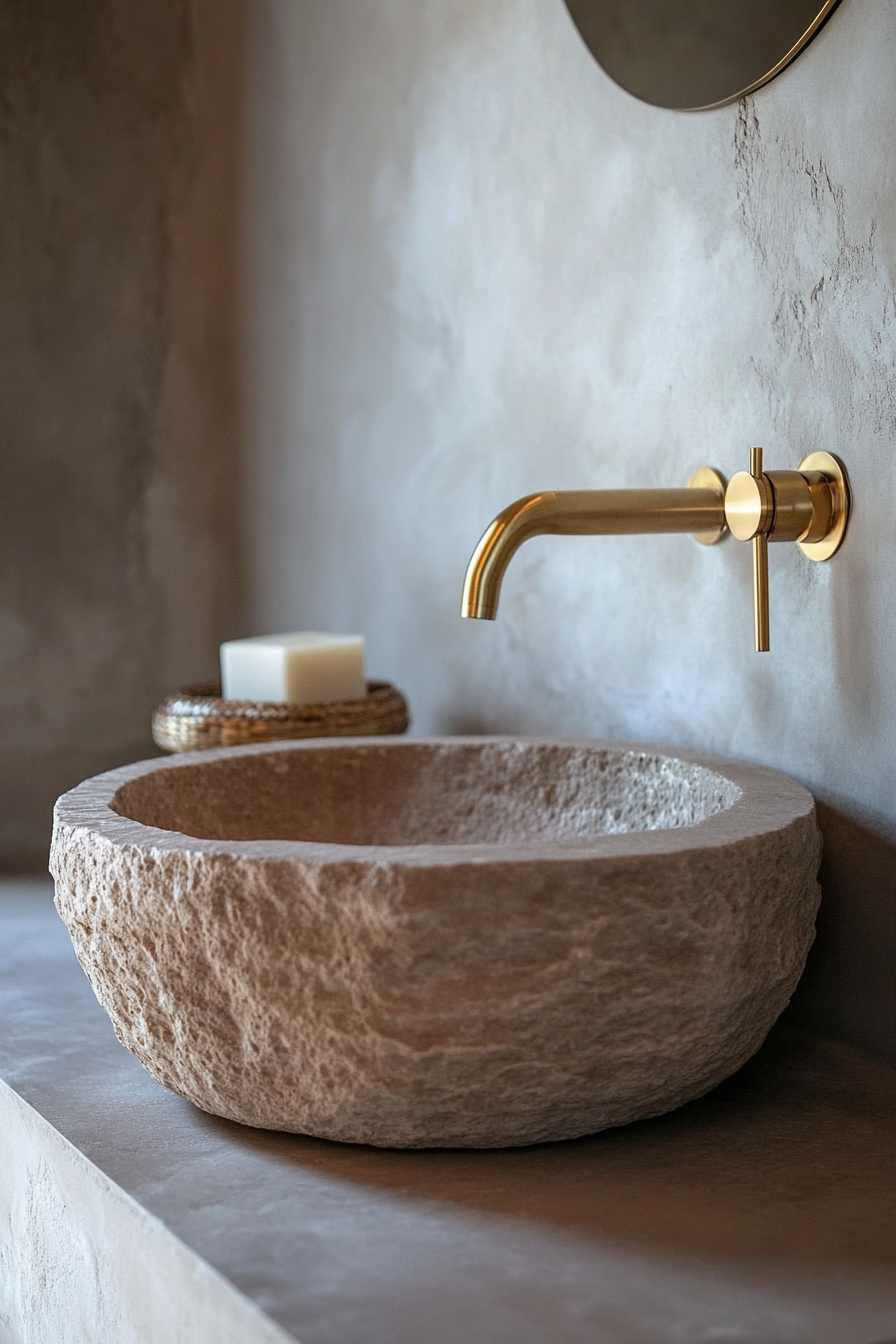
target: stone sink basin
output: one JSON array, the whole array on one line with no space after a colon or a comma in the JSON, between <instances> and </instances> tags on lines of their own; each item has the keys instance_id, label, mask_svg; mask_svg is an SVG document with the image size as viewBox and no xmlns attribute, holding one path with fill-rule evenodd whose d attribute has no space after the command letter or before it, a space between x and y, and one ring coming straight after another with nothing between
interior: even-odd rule
<instances>
[{"instance_id":1,"label":"stone sink basin","mask_svg":"<svg viewBox=\"0 0 896 1344\"><path fill-rule=\"evenodd\" d=\"M812 798L800 785L769 769L689 752L605 742L486 738L400 739L315 740L221 749L143 762L90 779L58 800L52 855L58 906L83 966L121 1041L159 1081L209 1112L251 1125L383 1146L500 1146L569 1138L667 1111L710 1089L754 1054L794 990L813 937L820 844Z\"/></svg>"}]
</instances>

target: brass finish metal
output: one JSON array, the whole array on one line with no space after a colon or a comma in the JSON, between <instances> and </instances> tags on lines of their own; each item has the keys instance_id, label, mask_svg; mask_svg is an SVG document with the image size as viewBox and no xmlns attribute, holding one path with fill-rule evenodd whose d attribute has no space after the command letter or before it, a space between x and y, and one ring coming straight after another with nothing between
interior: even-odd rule
<instances>
[{"instance_id":1,"label":"brass finish metal","mask_svg":"<svg viewBox=\"0 0 896 1344\"><path fill-rule=\"evenodd\" d=\"M828 560L839 548L845 535L850 509L850 493L845 469L839 459L828 453L814 453L804 459L798 471L763 471L763 449L752 448L750 473L742 472L733 477L726 492L725 511L729 527L735 538L753 541L753 573L755 649L760 652L769 650L769 613L768 542L795 541L811 560Z\"/></svg>"},{"instance_id":2,"label":"brass finish metal","mask_svg":"<svg viewBox=\"0 0 896 1344\"><path fill-rule=\"evenodd\" d=\"M717 493L723 503L728 483L725 477L716 469L704 466L697 469L688 480L688 487L692 489L710 489ZM724 540L730 534L727 522L723 520L719 525L708 530L693 533L694 539L704 545L714 545Z\"/></svg>"},{"instance_id":3,"label":"brass finish metal","mask_svg":"<svg viewBox=\"0 0 896 1344\"><path fill-rule=\"evenodd\" d=\"M768 479L763 472L763 448L753 446L750 451L750 479L755 489L759 507L757 526L752 534L752 556L754 611L754 647L756 652L766 652L770 650L770 611L768 553L768 540L774 517L774 496Z\"/></svg>"},{"instance_id":4,"label":"brass finish metal","mask_svg":"<svg viewBox=\"0 0 896 1344\"><path fill-rule=\"evenodd\" d=\"M846 468L838 456L825 452L815 452L804 458L800 465L800 473L810 479L810 486L815 492L824 494L829 502L830 510L826 531L818 537L813 528L798 541L799 548L807 557L815 561L828 561L838 551L845 537L851 510L851 491Z\"/></svg>"},{"instance_id":5,"label":"brass finish metal","mask_svg":"<svg viewBox=\"0 0 896 1344\"><path fill-rule=\"evenodd\" d=\"M769 482L762 474L754 475L749 472L739 472L730 480L725 497L725 511L727 523L732 535L738 540L747 541L768 530L774 513L774 501Z\"/></svg>"},{"instance_id":6,"label":"brass finish metal","mask_svg":"<svg viewBox=\"0 0 896 1344\"><path fill-rule=\"evenodd\" d=\"M484 533L469 564L465 578L461 614L465 617L492 620L496 618L502 579L516 550L529 538L543 534L580 535L609 535L674 533L715 533L725 528L724 497L718 486L705 488L546 492L525 496L503 510Z\"/></svg>"},{"instance_id":7,"label":"brass finish metal","mask_svg":"<svg viewBox=\"0 0 896 1344\"><path fill-rule=\"evenodd\" d=\"M826 533L830 519L830 504L827 492L822 488L813 500L813 492L809 481L799 471L776 471L765 474L770 485L774 501L773 533L769 537L770 542L799 541L811 528L820 527L822 536Z\"/></svg>"},{"instance_id":8,"label":"brass finish metal","mask_svg":"<svg viewBox=\"0 0 896 1344\"><path fill-rule=\"evenodd\" d=\"M846 470L838 458L821 451L805 458L797 471L763 471L763 448L751 448L750 471L737 473L728 484L717 470L705 467L696 470L685 489L545 492L521 497L498 515L481 538L466 571L461 614L465 617L495 620L503 577L516 550L529 538L540 534L607 535L691 532L701 544L714 545L730 532L739 540L752 541L755 645L758 652L770 649L768 542L795 541L806 556L814 560L829 560L843 543L852 503Z\"/></svg>"},{"instance_id":9,"label":"brass finish metal","mask_svg":"<svg viewBox=\"0 0 896 1344\"><path fill-rule=\"evenodd\" d=\"M766 652L770 650L770 616L768 556L768 534L761 532L752 538L754 607L754 647L756 652Z\"/></svg>"}]
</instances>

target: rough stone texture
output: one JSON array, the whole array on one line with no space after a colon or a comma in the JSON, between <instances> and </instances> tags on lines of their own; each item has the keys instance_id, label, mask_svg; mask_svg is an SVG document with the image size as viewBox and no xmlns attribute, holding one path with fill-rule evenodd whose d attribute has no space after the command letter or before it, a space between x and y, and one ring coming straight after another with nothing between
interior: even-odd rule
<instances>
[{"instance_id":1,"label":"rough stone texture","mask_svg":"<svg viewBox=\"0 0 896 1344\"><path fill-rule=\"evenodd\" d=\"M760 761L800 779L825 806L825 902L802 996L804 1022L896 1059L896 548L889 542L896 485L896 185L896 9L891 0L844 0L809 49L778 79L741 104L693 116L644 106L615 87L587 53L561 0L262 0L253 8L247 149L248 565L254 629L340 628L364 632L373 666L406 689L418 732L530 733L663 741ZM743 471L750 443L764 444L768 465L792 468L817 448L842 454L850 470L857 507L845 548L830 565L811 564L791 545L771 548L771 656L753 655L749 547L732 542L707 550L683 538L540 538L527 543L509 568L496 625L457 620L463 570L487 522L514 497L544 489L680 486L702 462Z\"/></svg>"},{"instance_id":2,"label":"rough stone texture","mask_svg":"<svg viewBox=\"0 0 896 1344\"><path fill-rule=\"evenodd\" d=\"M209 1111L244 1123L384 1146L493 1146L572 1137L671 1109L711 1088L755 1052L794 989L812 939L820 848L812 798L798 784L761 767L696 755L612 744L500 739L358 740L228 749L126 767L81 785L57 803L52 862L58 905L86 971L120 1038L159 1080Z\"/></svg>"}]
</instances>

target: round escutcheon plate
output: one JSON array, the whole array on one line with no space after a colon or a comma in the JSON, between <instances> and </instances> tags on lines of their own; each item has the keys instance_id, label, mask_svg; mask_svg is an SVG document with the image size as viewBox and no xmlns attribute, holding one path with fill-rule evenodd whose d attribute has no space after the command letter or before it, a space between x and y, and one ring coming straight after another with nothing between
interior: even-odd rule
<instances>
[{"instance_id":1,"label":"round escutcheon plate","mask_svg":"<svg viewBox=\"0 0 896 1344\"><path fill-rule=\"evenodd\" d=\"M831 481L834 505L832 525L826 536L817 542L798 542L799 549L812 561L826 561L833 557L842 545L848 525L851 508L851 492L846 468L839 458L827 452L815 452L804 458L798 467L801 472L816 471L822 473Z\"/></svg>"}]
</instances>

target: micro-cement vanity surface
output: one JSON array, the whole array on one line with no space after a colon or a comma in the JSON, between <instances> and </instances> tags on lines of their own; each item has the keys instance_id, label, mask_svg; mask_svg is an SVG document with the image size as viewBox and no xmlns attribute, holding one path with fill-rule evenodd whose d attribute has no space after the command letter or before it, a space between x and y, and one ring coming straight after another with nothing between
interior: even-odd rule
<instances>
[{"instance_id":1,"label":"micro-cement vanity surface","mask_svg":"<svg viewBox=\"0 0 896 1344\"><path fill-rule=\"evenodd\" d=\"M254 1130L211 1118L156 1084L118 1043L76 960L45 883L0 887L0 1076L16 1093L0 1088L0 1128L6 1161L0 1169L0 1194L11 1197L14 1216L0 1230L0 1284L16 1278L18 1297L0 1308L0 1339L37 1344L105 1343L266 1344L292 1339L314 1344L776 1344L882 1344L896 1338L896 1247L894 1243L896 1080L890 1068L870 1057L780 1026L757 1057L715 1092L663 1118L565 1143L501 1151L386 1151ZM125 1199L106 1177L131 1196L132 1255L115 1281L115 1201ZM63 1171L66 1160L107 1189L93 1225ZM134 1330L127 1274L142 1284L144 1314L154 1310L155 1335ZM183 1260L194 1266L186 1309L164 1320L166 1303L176 1311ZM51 1125L85 1155L67 1149Z\"/></svg>"}]
</instances>

